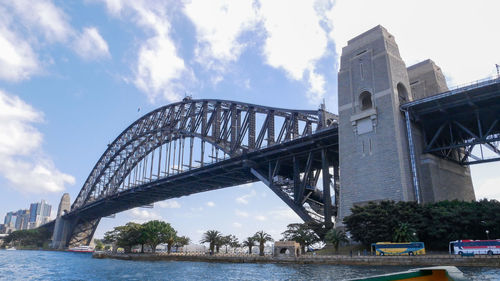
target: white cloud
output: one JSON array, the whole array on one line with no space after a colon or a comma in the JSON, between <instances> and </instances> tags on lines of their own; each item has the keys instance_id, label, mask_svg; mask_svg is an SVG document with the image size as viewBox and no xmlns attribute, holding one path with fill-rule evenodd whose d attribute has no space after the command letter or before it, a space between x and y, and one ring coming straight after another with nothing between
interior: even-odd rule
<instances>
[{"instance_id":1,"label":"white cloud","mask_svg":"<svg viewBox=\"0 0 500 281\"><path fill-rule=\"evenodd\" d=\"M238 40L240 35L246 30L253 28L257 22L257 15L253 0L234 1L226 0L207 1L203 0L193 0L186 4L184 11L194 24L196 28L197 32L198 45L196 51L199 62L209 68L219 68L218 63L224 64L238 59L245 45Z\"/></svg>"},{"instance_id":2,"label":"white cloud","mask_svg":"<svg viewBox=\"0 0 500 281\"><path fill-rule=\"evenodd\" d=\"M346 45L348 40L380 24L395 36L402 57L408 66L428 58L434 60L442 69L445 75L450 78L452 84L464 83L495 73L494 64L500 62L500 53L498 49L500 42L500 37L492 35L492 27L498 26L498 12L500 8L500 2L495 0L477 2L467 1L433 1L429 0L411 1L383 0L384 1L338 0L333 10L329 17L333 23L333 29L330 35L335 42L338 55L342 47ZM425 15L426 20L422 20L422 15Z\"/></svg>"},{"instance_id":3,"label":"white cloud","mask_svg":"<svg viewBox=\"0 0 500 281\"><path fill-rule=\"evenodd\" d=\"M273 218L274 222L275 221L281 220L286 221L300 220L300 218L292 209L288 208L277 208L279 209L275 209L268 212L268 215Z\"/></svg>"},{"instance_id":4,"label":"white cloud","mask_svg":"<svg viewBox=\"0 0 500 281\"><path fill-rule=\"evenodd\" d=\"M177 53L177 48L174 42L170 36L171 27L167 13L168 9L168 3L163 2L137 1L131 1L103 0L106 4L109 11L112 15L122 17L123 20L132 20L134 24L140 27L149 37L140 44L138 52L138 56L133 69L135 77L132 80L136 87L146 94L151 103L159 99L163 99L169 102L179 101L185 89L184 82L194 80L193 76L190 70L186 66L183 59Z\"/></svg>"},{"instance_id":5,"label":"white cloud","mask_svg":"<svg viewBox=\"0 0 500 281\"><path fill-rule=\"evenodd\" d=\"M246 194L236 198L236 202L240 204L245 204L245 205L249 203L249 199L255 196L256 194L255 190L252 189L250 193Z\"/></svg>"},{"instance_id":6,"label":"white cloud","mask_svg":"<svg viewBox=\"0 0 500 281\"><path fill-rule=\"evenodd\" d=\"M129 211L129 214L132 220L135 222L141 223L152 220L163 220L163 218L158 214L153 211L143 210L145 209L134 208Z\"/></svg>"},{"instance_id":7,"label":"white cloud","mask_svg":"<svg viewBox=\"0 0 500 281\"><path fill-rule=\"evenodd\" d=\"M163 208L179 208L181 207L180 203L174 200L167 200L165 201L160 201L156 203L158 207Z\"/></svg>"},{"instance_id":8,"label":"white cloud","mask_svg":"<svg viewBox=\"0 0 500 281\"><path fill-rule=\"evenodd\" d=\"M331 6L330 1L318 1L314 3L310 1L290 1L283 0L279 1L262 1L260 12L267 34L264 47L264 53L268 64L276 68L282 68L292 78L299 81L303 79L305 73L309 74L308 80L310 87L307 94L310 103L317 104L322 98L325 92L324 87L324 78L321 74L317 73L315 65L319 59L323 57L327 50L328 37L326 30L320 25L324 19L324 15ZM286 7L286 12L283 12L283 7Z\"/></svg>"},{"instance_id":9,"label":"white cloud","mask_svg":"<svg viewBox=\"0 0 500 281\"><path fill-rule=\"evenodd\" d=\"M74 31L68 22L68 16L60 9L54 5L51 0L40 0L36 1L24 0L17 0L15 1L8 1L13 10L24 24L37 31L43 34L46 39L51 42L59 41L60 42L64 42L72 36Z\"/></svg>"},{"instance_id":10,"label":"white cloud","mask_svg":"<svg viewBox=\"0 0 500 281\"><path fill-rule=\"evenodd\" d=\"M94 27L86 27L83 31L77 38L75 41L75 50L78 55L83 58L89 60L110 57L108 46L105 40L100 35L98 30Z\"/></svg>"},{"instance_id":11,"label":"white cloud","mask_svg":"<svg viewBox=\"0 0 500 281\"><path fill-rule=\"evenodd\" d=\"M261 221L265 221L268 219L264 216L262 215L259 215L255 216L255 219Z\"/></svg>"},{"instance_id":12,"label":"white cloud","mask_svg":"<svg viewBox=\"0 0 500 281\"><path fill-rule=\"evenodd\" d=\"M215 203L211 201L210 201L205 204L209 207L214 207L215 205Z\"/></svg>"},{"instance_id":13,"label":"white cloud","mask_svg":"<svg viewBox=\"0 0 500 281\"><path fill-rule=\"evenodd\" d=\"M242 224L237 222L233 222L233 224L232 224L234 228L241 228L244 226Z\"/></svg>"},{"instance_id":14,"label":"white cloud","mask_svg":"<svg viewBox=\"0 0 500 281\"><path fill-rule=\"evenodd\" d=\"M0 18L0 79L12 81L17 81L26 79L40 71L39 62L37 56L29 44L18 35L8 29L7 18ZM0 17L5 14L0 7Z\"/></svg>"},{"instance_id":15,"label":"white cloud","mask_svg":"<svg viewBox=\"0 0 500 281\"><path fill-rule=\"evenodd\" d=\"M235 211L235 215L241 217L249 217L249 214L247 212L236 209Z\"/></svg>"},{"instance_id":16,"label":"white cloud","mask_svg":"<svg viewBox=\"0 0 500 281\"><path fill-rule=\"evenodd\" d=\"M42 134L33 126L33 123L38 123L43 121L43 114L37 111L16 96L10 95L0 90L0 136L0 173L4 177L18 190L25 192L41 193L46 192L60 192L64 190L66 185L75 183L75 179L70 175L60 172L49 157L44 154L41 147L43 138Z\"/></svg>"},{"instance_id":17,"label":"white cloud","mask_svg":"<svg viewBox=\"0 0 500 281\"><path fill-rule=\"evenodd\" d=\"M61 43L73 49L77 54L85 59L94 59L109 56L107 44L99 34L96 28L87 28L79 35L70 24L68 16L50 0L31 1L27 0L5 1L0 6L0 79L15 81L23 80L41 72L42 66L38 59L36 52L50 44ZM48 61L53 60L49 56Z\"/></svg>"}]
</instances>

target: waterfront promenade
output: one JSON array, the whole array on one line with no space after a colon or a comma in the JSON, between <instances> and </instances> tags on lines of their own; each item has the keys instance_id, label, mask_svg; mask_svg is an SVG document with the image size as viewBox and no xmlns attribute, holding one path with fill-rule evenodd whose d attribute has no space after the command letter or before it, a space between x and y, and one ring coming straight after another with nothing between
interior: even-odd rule
<instances>
[{"instance_id":1,"label":"waterfront promenade","mask_svg":"<svg viewBox=\"0 0 500 281\"><path fill-rule=\"evenodd\" d=\"M359 256L337 255L304 255L297 257L279 257L237 254L221 254L211 255L200 253L173 253L169 254L165 253L146 253L142 254L138 253L129 254L105 252L94 252L92 258L101 259L114 259L144 261L185 261L208 262L245 263L284 263L307 264L355 265L384 266L390 265L397 266L462 266L485 267L500 267L500 256L484 256L464 257L456 255L432 255L410 256Z\"/></svg>"}]
</instances>

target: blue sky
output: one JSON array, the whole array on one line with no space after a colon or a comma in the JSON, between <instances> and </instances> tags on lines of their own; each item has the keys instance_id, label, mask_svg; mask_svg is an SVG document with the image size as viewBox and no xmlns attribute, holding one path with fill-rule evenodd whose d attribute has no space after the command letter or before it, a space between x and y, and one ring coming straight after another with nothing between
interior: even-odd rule
<instances>
[{"instance_id":1,"label":"blue sky","mask_svg":"<svg viewBox=\"0 0 500 281\"><path fill-rule=\"evenodd\" d=\"M499 38L490 32L498 25L498 1L395 1L248 1L161 1L89 0L83 1L18 0L0 2L0 217L9 211L28 207L29 203L46 199L56 208L63 192L69 192L73 201L96 161L118 134L140 116L160 106L180 100L187 94L197 98L227 99L288 108L316 109L324 98L328 111L337 112L337 77L339 53L348 40L378 24L385 26L395 37L407 66L431 57L442 68L450 85L461 84L495 74L495 63L500 63ZM181 233L198 241L201 233L209 229L215 229L244 238L263 228L277 240L288 223L298 222L299 218L260 182L157 203L154 209L136 209L117 214L116 219L103 219L96 233L98 237L111 228L131 220L142 222L151 219L162 219L171 223ZM500 199L498 162L472 167L476 196Z\"/></svg>"}]
</instances>

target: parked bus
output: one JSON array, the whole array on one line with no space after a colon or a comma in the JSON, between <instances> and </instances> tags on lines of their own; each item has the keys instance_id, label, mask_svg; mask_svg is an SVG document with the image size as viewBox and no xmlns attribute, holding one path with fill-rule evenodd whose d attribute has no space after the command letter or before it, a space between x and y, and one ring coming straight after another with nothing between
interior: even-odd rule
<instances>
[{"instance_id":1,"label":"parked bus","mask_svg":"<svg viewBox=\"0 0 500 281\"><path fill-rule=\"evenodd\" d=\"M451 241L449 244L449 250L450 254L467 255L475 255L479 254L489 255L500 254L500 238L495 240L465 240Z\"/></svg>"},{"instance_id":2,"label":"parked bus","mask_svg":"<svg viewBox=\"0 0 500 281\"><path fill-rule=\"evenodd\" d=\"M379 242L371 244L371 250L374 255L407 255L411 256L416 255L421 255L425 254L425 247L423 242L403 242L399 243L387 242Z\"/></svg>"}]
</instances>

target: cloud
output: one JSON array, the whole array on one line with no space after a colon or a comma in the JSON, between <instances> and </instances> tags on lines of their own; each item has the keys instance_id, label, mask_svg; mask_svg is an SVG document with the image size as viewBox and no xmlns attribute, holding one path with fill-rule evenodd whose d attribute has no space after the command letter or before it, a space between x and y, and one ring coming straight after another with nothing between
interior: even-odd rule
<instances>
[{"instance_id":1,"label":"cloud","mask_svg":"<svg viewBox=\"0 0 500 281\"><path fill-rule=\"evenodd\" d=\"M210 201L205 204L209 207L214 207L215 205L215 203L211 201Z\"/></svg>"},{"instance_id":2,"label":"cloud","mask_svg":"<svg viewBox=\"0 0 500 281\"><path fill-rule=\"evenodd\" d=\"M185 85L194 79L191 71L187 68L183 59L178 55L178 51L176 45L170 36L171 26L169 21L169 17L167 13L173 4L159 1L131 1L103 0L111 14L124 20L130 20L134 24L142 29L148 38L142 42L139 46L137 59L132 67L134 77L130 79L136 87L146 94L150 102L154 102L161 99L171 102L179 101L185 91Z\"/></svg>"},{"instance_id":3,"label":"cloud","mask_svg":"<svg viewBox=\"0 0 500 281\"><path fill-rule=\"evenodd\" d=\"M242 224L237 222L233 222L233 224L232 224L234 228L241 228L244 226Z\"/></svg>"},{"instance_id":4,"label":"cloud","mask_svg":"<svg viewBox=\"0 0 500 281\"><path fill-rule=\"evenodd\" d=\"M240 204L245 204L246 206L249 202L249 199L255 196L256 194L255 190L252 189L250 193L244 195L236 198L236 202Z\"/></svg>"},{"instance_id":5,"label":"cloud","mask_svg":"<svg viewBox=\"0 0 500 281\"><path fill-rule=\"evenodd\" d=\"M37 56L27 41L24 40L15 33L9 30L6 23L7 17L0 18L0 79L12 81L18 81L30 78L34 74L38 73L40 71L39 62ZM0 7L0 17L5 14Z\"/></svg>"},{"instance_id":6,"label":"cloud","mask_svg":"<svg viewBox=\"0 0 500 281\"><path fill-rule=\"evenodd\" d=\"M282 220L287 221L296 220L300 220L300 218L292 209L288 208L277 208L279 209L275 209L268 212L268 215L275 221Z\"/></svg>"},{"instance_id":7,"label":"cloud","mask_svg":"<svg viewBox=\"0 0 500 281\"><path fill-rule=\"evenodd\" d=\"M24 24L35 30L36 32L40 33L50 42L64 42L68 40L70 36L72 36L74 32L68 21L68 17L62 10L57 7L49 0L40 0L36 1L24 0L18 0L14 1L8 1L12 9L21 21Z\"/></svg>"},{"instance_id":8,"label":"cloud","mask_svg":"<svg viewBox=\"0 0 500 281\"><path fill-rule=\"evenodd\" d=\"M328 16L333 24L333 28L330 34L335 43L337 53L341 54L341 48L346 45L348 40L380 24L395 36L402 57L408 66L429 58L435 61L453 84L464 83L491 75L495 72L494 63L500 61L500 54L497 49L500 44L500 37L491 35L491 26L498 26L498 12L500 8L500 1L481 1L480 3L468 1L433 1L429 0L415 1L408 1L386 0L381 1L339 0ZM422 14L428 19L434 20L422 20Z\"/></svg>"},{"instance_id":9,"label":"cloud","mask_svg":"<svg viewBox=\"0 0 500 281\"><path fill-rule=\"evenodd\" d=\"M94 27L86 27L83 31L75 41L75 50L78 55L83 58L87 60L97 59L102 58L106 58L110 57L108 46L105 40L100 35L98 30Z\"/></svg>"},{"instance_id":10,"label":"cloud","mask_svg":"<svg viewBox=\"0 0 500 281\"><path fill-rule=\"evenodd\" d=\"M160 201L156 203L158 207L163 208L179 208L182 206L177 201L173 200L167 200L165 201Z\"/></svg>"},{"instance_id":11,"label":"cloud","mask_svg":"<svg viewBox=\"0 0 500 281\"><path fill-rule=\"evenodd\" d=\"M325 16L332 6L331 1L264 1L229 1L225 0L211 1L195 0L186 4L184 11L196 27L198 44L195 52L197 61L207 69L215 70L217 79L213 80L214 85L220 81L220 73L226 72L229 63L237 61L246 47L260 42L260 38L264 39L262 53L267 64L274 68L283 69L290 79L301 81L309 84L307 95L309 101L314 104L318 103L324 95L324 78L316 69L316 64L326 53L328 41L328 25L321 23L326 20ZM243 36L250 32L252 33L252 42L247 42L249 36ZM249 84L247 83L242 86L248 88ZM304 74L309 74L306 80ZM286 6L286 13L282 10Z\"/></svg>"},{"instance_id":12,"label":"cloud","mask_svg":"<svg viewBox=\"0 0 500 281\"><path fill-rule=\"evenodd\" d=\"M62 192L67 184L73 185L76 182L73 176L60 172L49 157L43 153L42 145L43 135L32 124L43 122L43 114L27 104L17 96L10 95L0 90L0 136L0 172L12 185L16 189L23 192L39 193L50 192Z\"/></svg>"},{"instance_id":13,"label":"cloud","mask_svg":"<svg viewBox=\"0 0 500 281\"><path fill-rule=\"evenodd\" d=\"M262 215L258 215L254 217L256 218L254 219L261 221L266 221L267 219L268 218Z\"/></svg>"},{"instance_id":14,"label":"cloud","mask_svg":"<svg viewBox=\"0 0 500 281\"><path fill-rule=\"evenodd\" d=\"M29 1L25 0L4 1L0 6L0 79L11 81L20 81L42 72L42 64L38 59L36 52L51 44L60 43L72 48L80 56L85 59L94 59L109 56L107 44L99 34L96 28L85 28L80 35L70 24L68 16L50 0Z\"/></svg>"},{"instance_id":15,"label":"cloud","mask_svg":"<svg viewBox=\"0 0 500 281\"><path fill-rule=\"evenodd\" d=\"M142 223L147 221L154 220L163 220L163 218L158 214L153 211L143 210L145 209L134 208L129 211L129 215L134 222Z\"/></svg>"},{"instance_id":16,"label":"cloud","mask_svg":"<svg viewBox=\"0 0 500 281\"><path fill-rule=\"evenodd\" d=\"M249 217L249 214L247 212L236 209L235 211L235 215L241 217Z\"/></svg>"},{"instance_id":17,"label":"cloud","mask_svg":"<svg viewBox=\"0 0 500 281\"><path fill-rule=\"evenodd\" d=\"M197 59L201 64L210 69L220 69L227 63L238 59L245 45L239 39L240 35L245 31L254 28L258 20L255 6L253 0L234 1L226 0L207 1L201 0L194 0L186 4L184 11L196 27L198 44L196 51Z\"/></svg>"},{"instance_id":18,"label":"cloud","mask_svg":"<svg viewBox=\"0 0 500 281\"><path fill-rule=\"evenodd\" d=\"M310 86L307 95L310 102L317 105L323 97L325 92L324 85L324 77L316 71L316 64L318 60L324 56L327 50L328 40L327 32L321 24L324 19L324 15L331 9L332 5L329 1L316 1L314 4L309 1L290 1L283 0L279 1L261 1L260 15L263 19L264 27L267 33L263 51L266 58L266 63L273 67L283 69L292 79L301 81L304 77L304 73L308 73L309 77L308 81ZM286 6L286 13L282 10Z\"/></svg>"}]
</instances>

